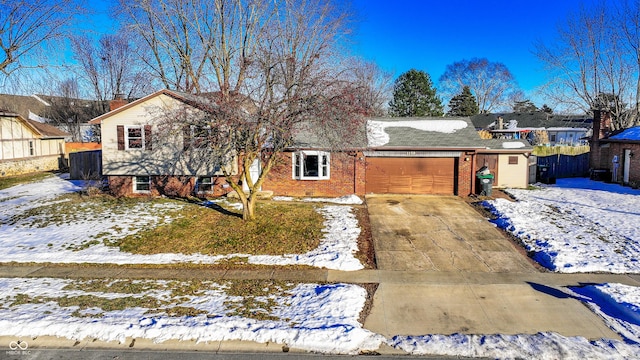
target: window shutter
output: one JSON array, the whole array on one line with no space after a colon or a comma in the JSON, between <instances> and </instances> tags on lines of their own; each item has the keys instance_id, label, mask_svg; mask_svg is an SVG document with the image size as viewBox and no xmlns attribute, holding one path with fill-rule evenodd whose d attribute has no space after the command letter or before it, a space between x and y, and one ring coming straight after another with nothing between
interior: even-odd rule
<instances>
[{"instance_id":1,"label":"window shutter","mask_svg":"<svg viewBox=\"0 0 640 360\"><path fill-rule=\"evenodd\" d=\"M188 150L191 144L191 127L188 125L183 128L183 150Z\"/></svg>"},{"instance_id":2,"label":"window shutter","mask_svg":"<svg viewBox=\"0 0 640 360\"><path fill-rule=\"evenodd\" d=\"M152 150L152 132L151 125L145 125L144 128L144 136L145 150Z\"/></svg>"},{"instance_id":3,"label":"window shutter","mask_svg":"<svg viewBox=\"0 0 640 360\"><path fill-rule=\"evenodd\" d=\"M117 128L117 146L118 150L123 150L125 149L124 132L124 126L122 125L118 125Z\"/></svg>"}]
</instances>

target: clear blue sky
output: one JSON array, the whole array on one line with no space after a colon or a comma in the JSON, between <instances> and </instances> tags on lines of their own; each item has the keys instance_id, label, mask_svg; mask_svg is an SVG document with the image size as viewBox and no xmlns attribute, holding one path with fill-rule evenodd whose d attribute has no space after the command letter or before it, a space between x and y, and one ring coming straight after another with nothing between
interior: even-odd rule
<instances>
[{"instance_id":1,"label":"clear blue sky","mask_svg":"<svg viewBox=\"0 0 640 360\"><path fill-rule=\"evenodd\" d=\"M565 22L570 13L578 12L581 3L589 3L596 0L376 0L351 0L356 17L355 33L352 39L352 52L368 60L374 61L382 68L393 73L395 77L412 68L426 71L436 84L448 64L473 57L486 58L491 61L504 63L512 72L521 88L539 106L543 100L536 97L533 91L546 80L544 71L533 53L534 45L537 41L552 42L556 35L558 23ZM92 1L92 6L98 13L93 15L84 27L99 33L112 31L109 16L111 2L107 0Z\"/></svg>"},{"instance_id":2,"label":"clear blue sky","mask_svg":"<svg viewBox=\"0 0 640 360\"><path fill-rule=\"evenodd\" d=\"M545 81L545 75L540 64L533 53L535 41L552 42L556 35L558 23L565 22L570 13L578 12L581 4L590 1L566 0L438 0L351 0L359 17L353 47L354 52L369 60L375 61L384 70L391 71L396 76L412 68L428 72L435 84L448 65L456 61L478 57L504 63L510 70L525 93L533 99L533 90Z\"/></svg>"}]
</instances>

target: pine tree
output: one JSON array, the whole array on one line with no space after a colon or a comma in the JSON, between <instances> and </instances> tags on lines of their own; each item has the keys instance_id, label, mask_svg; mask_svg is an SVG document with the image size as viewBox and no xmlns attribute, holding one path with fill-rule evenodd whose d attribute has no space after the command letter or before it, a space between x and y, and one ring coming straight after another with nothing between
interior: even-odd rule
<instances>
[{"instance_id":1,"label":"pine tree","mask_svg":"<svg viewBox=\"0 0 640 360\"><path fill-rule=\"evenodd\" d=\"M436 94L436 90L433 86L430 76L426 72L412 69L399 76L394 83L393 94L393 98L389 104L389 112L391 116L398 117L443 116L443 106L441 100Z\"/></svg>"},{"instance_id":2,"label":"pine tree","mask_svg":"<svg viewBox=\"0 0 640 360\"><path fill-rule=\"evenodd\" d=\"M451 99L449 103L449 110L447 113L448 116L470 116L475 115L479 113L479 107L475 97L472 93L469 86L464 86L462 92Z\"/></svg>"}]
</instances>

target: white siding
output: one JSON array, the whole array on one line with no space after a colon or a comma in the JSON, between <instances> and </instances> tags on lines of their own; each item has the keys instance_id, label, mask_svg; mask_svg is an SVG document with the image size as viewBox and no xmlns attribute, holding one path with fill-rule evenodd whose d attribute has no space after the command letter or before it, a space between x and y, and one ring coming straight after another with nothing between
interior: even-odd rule
<instances>
[{"instance_id":1,"label":"white siding","mask_svg":"<svg viewBox=\"0 0 640 360\"><path fill-rule=\"evenodd\" d=\"M528 159L522 154L500 154L498 157L499 184L494 184L494 186L502 188L526 188L528 185ZM509 157L517 157L518 161L518 164L509 164Z\"/></svg>"}]
</instances>

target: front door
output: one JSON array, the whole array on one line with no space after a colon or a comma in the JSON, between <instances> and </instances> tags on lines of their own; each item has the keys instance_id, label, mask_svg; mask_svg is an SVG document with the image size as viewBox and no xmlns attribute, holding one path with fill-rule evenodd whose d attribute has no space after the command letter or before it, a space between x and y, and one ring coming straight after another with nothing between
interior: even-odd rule
<instances>
[{"instance_id":1,"label":"front door","mask_svg":"<svg viewBox=\"0 0 640 360\"><path fill-rule=\"evenodd\" d=\"M261 169L260 159L255 159L252 164L250 168L250 176L253 182L255 183L260 175ZM249 191L248 185L247 184L245 180L243 183L243 190L245 191ZM259 188L258 191L261 191L261 188Z\"/></svg>"},{"instance_id":2,"label":"front door","mask_svg":"<svg viewBox=\"0 0 640 360\"><path fill-rule=\"evenodd\" d=\"M631 150L629 149L624 149L624 154L623 175L623 184L628 184L629 182L631 154Z\"/></svg>"}]
</instances>

